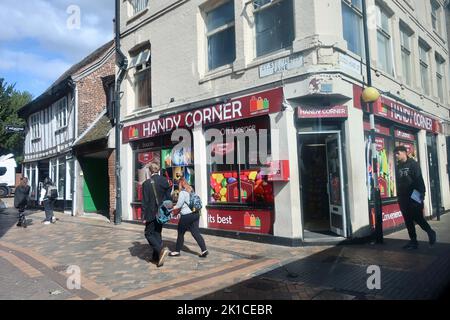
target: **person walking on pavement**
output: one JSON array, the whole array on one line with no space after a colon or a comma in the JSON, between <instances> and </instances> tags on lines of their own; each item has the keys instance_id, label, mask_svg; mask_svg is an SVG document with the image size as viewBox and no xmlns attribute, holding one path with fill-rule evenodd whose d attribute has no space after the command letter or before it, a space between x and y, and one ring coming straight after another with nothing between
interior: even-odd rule
<instances>
[{"instance_id":1,"label":"person walking on pavement","mask_svg":"<svg viewBox=\"0 0 450 320\"><path fill-rule=\"evenodd\" d=\"M163 225L158 222L156 218L159 209L159 205L163 203L166 200L170 200L170 193L171 189L167 180L163 176L159 175L160 167L158 163L150 163L149 168L151 177L143 183L143 198L142 202L143 222L145 225L145 236L153 250L153 258L157 263L157 267L162 267L169 252L168 248L163 248L162 236L161 234Z\"/></svg>"},{"instance_id":2,"label":"person walking on pavement","mask_svg":"<svg viewBox=\"0 0 450 320\"><path fill-rule=\"evenodd\" d=\"M436 241L436 233L430 226L423 216L425 192L426 192L424 181L418 163L413 159L409 157L405 146L398 146L394 149L394 153L398 162L396 174L398 197L398 201L408 232L410 240L403 248L406 249L418 249L418 244L415 226L416 222L428 235L430 245L433 245Z\"/></svg>"},{"instance_id":3,"label":"person walking on pavement","mask_svg":"<svg viewBox=\"0 0 450 320\"><path fill-rule=\"evenodd\" d=\"M56 219L53 212L55 203L58 196L56 187L50 178L44 178L44 184L41 190L40 199L40 203L43 204L46 218L42 222L43 224L48 225L51 223L55 223Z\"/></svg>"},{"instance_id":4,"label":"person walking on pavement","mask_svg":"<svg viewBox=\"0 0 450 320\"><path fill-rule=\"evenodd\" d=\"M178 232L176 245L175 250L169 253L169 256L180 256L180 252L183 246L184 242L184 238L185 232L189 230L199 246L201 250L199 257L206 258L208 251L206 247L204 239L200 233L199 226L200 212L193 212L189 206L190 200L190 196L193 191L193 189L183 177L179 182L180 191L178 195L178 200L172 212L174 214L180 214L181 216L178 225Z\"/></svg>"},{"instance_id":5,"label":"person walking on pavement","mask_svg":"<svg viewBox=\"0 0 450 320\"><path fill-rule=\"evenodd\" d=\"M17 208L19 213L17 227L20 227L27 228L27 224L25 214L24 212L29 200L30 191L30 187L28 184L28 178L24 177L22 177L18 186L15 190L14 199L14 204L15 208Z\"/></svg>"}]
</instances>

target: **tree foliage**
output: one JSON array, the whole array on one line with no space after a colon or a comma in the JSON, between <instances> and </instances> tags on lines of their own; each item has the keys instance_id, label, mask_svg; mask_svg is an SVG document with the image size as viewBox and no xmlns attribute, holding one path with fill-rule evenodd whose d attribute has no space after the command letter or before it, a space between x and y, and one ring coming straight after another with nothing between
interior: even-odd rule
<instances>
[{"instance_id":1,"label":"tree foliage","mask_svg":"<svg viewBox=\"0 0 450 320\"><path fill-rule=\"evenodd\" d=\"M16 90L14 84L9 84L2 78L0 78L0 155L12 153L16 156L16 160L20 163L23 161L24 133L9 133L5 132L5 126L9 125L20 126L25 126L25 121L18 116L17 111L26 104L32 101L32 96L28 91L21 92Z\"/></svg>"}]
</instances>

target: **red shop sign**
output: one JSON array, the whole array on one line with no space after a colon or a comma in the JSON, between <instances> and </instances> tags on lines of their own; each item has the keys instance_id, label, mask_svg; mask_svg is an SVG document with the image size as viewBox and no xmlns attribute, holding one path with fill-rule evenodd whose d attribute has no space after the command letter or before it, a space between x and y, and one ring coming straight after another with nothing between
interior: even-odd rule
<instances>
[{"instance_id":1,"label":"red shop sign","mask_svg":"<svg viewBox=\"0 0 450 320\"><path fill-rule=\"evenodd\" d=\"M399 207L398 203L394 203L394 204L387 205L383 205L382 207L383 225L383 229L389 229L394 228L403 224L404 224L404 219ZM371 210L371 224L374 229L375 226L375 212L373 207Z\"/></svg>"},{"instance_id":2,"label":"red shop sign","mask_svg":"<svg viewBox=\"0 0 450 320\"><path fill-rule=\"evenodd\" d=\"M390 136L390 131L389 127L381 126L383 125L376 124L375 126L375 130L376 134L382 134L380 135ZM371 130L370 123L365 121L364 122L364 129L365 131L369 131Z\"/></svg>"},{"instance_id":3,"label":"red shop sign","mask_svg":"<svg viewBox=\"0 0 450 320\"><path fill-rule=\"evenodd\" d=\"M416 110L396 102L386 97L382 97L376 101L373 106L375 115L409 126L437 133L441 133L441 125L439 121L428 116ZM368 105L361 102L362 88L354 84L354 104L356 108L368 110Z\"/></svg>"},{"instance_id":4,"label":"red shop sign","mask_svg":"<svg viewBox=\"0 0 450 320\"><path fill-rule=\"evenodd\" d=\"M401 130L396 129L395 132L395 138L406 140L413 141L415 141L415 135Z\"/></svg>"},{"instance_id":5,"label":"red shop sign","mask_svg":"<svg viewBox=\"0 0 450 320\"><path fill-rule=\"evenodd\" d=\"M283 88L277 88L271 90L231 100L230 102L215 105L169 116L124 127L122 131L122 142L127 143L133 141L152 137L171 132L179 128L184 128L191 129L197 126L205 126L220 123L224 123L232 121L264 115L281 111L281 106L283 99Z\"/></svg>"},{"instance_id":6,"label":"red shop sign","mask_svg":"<svg viewBox=\"0 0 450 320\"><path fill-rule=\"evenodd\" d=\"M238 211L219 209L208 209L208 228L228 230L262 234L270 234L272 229L272 212L263 210L246 210Z\"/></svg>"},{"instance_id":7,"label":"red shop sign","mask_svg":"<svg viewBox=\"0 0 450 320\"><path fill-rule=\"evenodd\" d=\"M298 117L301 118L348 118L348 111L347 106L343 105L338 105L336 106L302 106L298 107Z\"/></svg>"}]
</instances>

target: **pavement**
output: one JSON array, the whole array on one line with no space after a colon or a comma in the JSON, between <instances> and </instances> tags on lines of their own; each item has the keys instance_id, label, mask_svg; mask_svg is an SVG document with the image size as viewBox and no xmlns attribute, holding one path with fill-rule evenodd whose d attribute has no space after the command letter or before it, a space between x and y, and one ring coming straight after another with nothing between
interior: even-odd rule
<instances>
[{"instance_id":1,"label":"pavement","mask_svg":"<svg viewBox=\"0 0 450 320\"><path fill-rule=\"evenodd\" d=\"M43 225L44 212L40 211L27 211L27 220L32 224L26 229L15 227L17 212L9 207L0 211L0 300L222 300L363 300L436 299L442 295L450 282L450 215L441 216L441 221L429 222L438 233L438 243L430 249L425 233L417 226L420 244L419 250L407 251L401 249L408 239L406 229L387 236L383 245L363 244L355 245L286 247L208 235L204 235L210 254L206 259L198 258L200 250L190 234L186 234L182 255L178 257L168 257L163 267L158 269L151 260L152 252L143 235L144 225L124 223L118 226L91 217L74 217L61 213L55 213L58 220L55 224ZM176 239L176 230L163 229L163 239L166 246L173 249Z\"/></svg>"}]
</instances>

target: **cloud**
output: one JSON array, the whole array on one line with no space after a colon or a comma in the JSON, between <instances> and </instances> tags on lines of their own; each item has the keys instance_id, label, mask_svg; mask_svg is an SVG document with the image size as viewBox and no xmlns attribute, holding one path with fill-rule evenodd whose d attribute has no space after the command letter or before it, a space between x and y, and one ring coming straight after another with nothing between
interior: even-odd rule
<instances>
[{"instance_id":1,"label":"cloud","mask_svg":"<svg viewBox=\"0 0 450 320\"><path fill-rule=\"evenodd\" d=\"M1 0L0 5L0 21L2 21L2 30L0 34L0 42L7 41L14 41L26 39L36 40L41 49L49 51L55 51L71 60L79 60L92 51L113 38L114 0L99 0L95 1L79 0L63 0L59 1L41 0L23 0L19 2L15 0ZM73 7L77 10L67 10Z\"/></svg>"},{"instance_id":2,"label":"cloud","mask_svg":"<svg viewBox=\"0 0 450 320\"><path fill-rule=\"evenodd\" d=\"M4 50L0 50L0 70L8 71L12 71L20 73L26 73L31 77L36 77L42 80L50 81L55 80L71 66L69 63L57 58L50 59L34 54L17 51Z\"/></svg>"}]
</instances>

